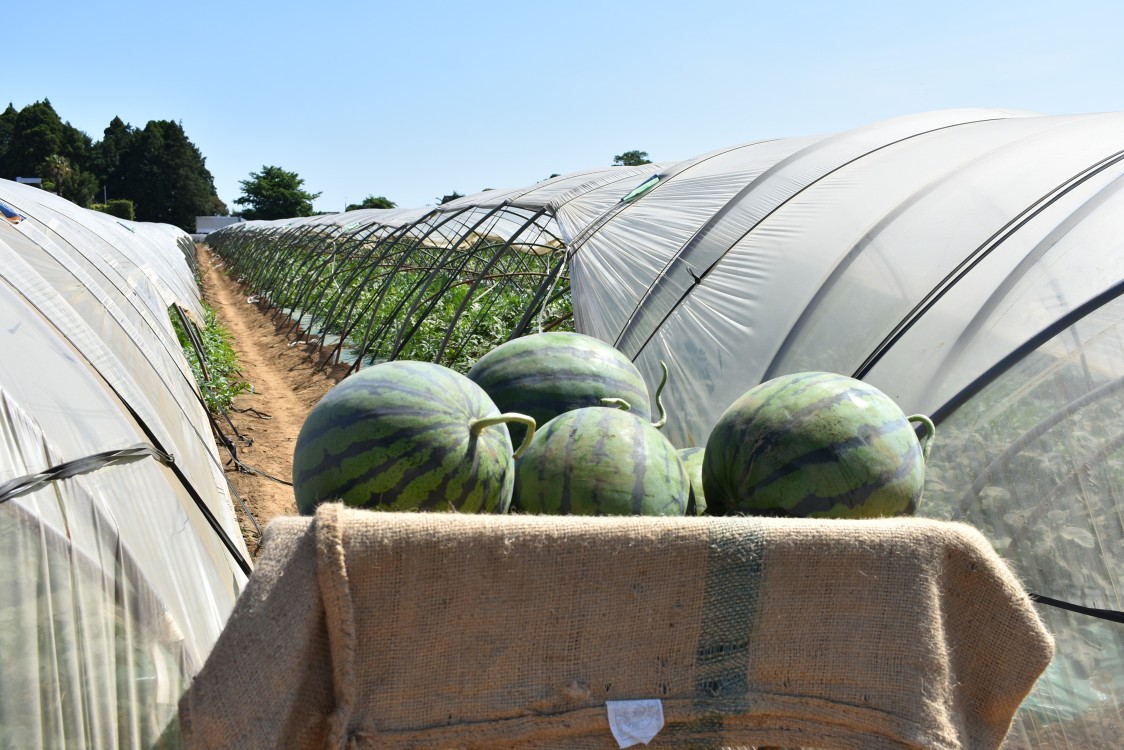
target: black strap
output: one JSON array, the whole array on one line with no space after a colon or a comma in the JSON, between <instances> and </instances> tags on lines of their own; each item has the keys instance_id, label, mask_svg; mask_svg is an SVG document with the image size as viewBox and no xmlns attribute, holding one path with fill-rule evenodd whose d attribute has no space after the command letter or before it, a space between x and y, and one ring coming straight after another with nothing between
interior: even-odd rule
<instances>
[{"instance_id":1,"label":"black strap","mask_svg":"<svg viewBox=\"0 0 1124 750\"><path fill-rule=\"evenodd\" d=\"M248 576L252 573L252 567L225 533L218 520L175 462L172 455L148 443L139 443L128 447L95 454L54 466L38 473L16 478L0 484L0 504L52 482L83 474L110 465L139 459L151 456L170 468L192 498L198 508L240 568Z\"/></svg>"},{"instance_id":2,"label":"black strap","mask_svg":"<svg viewBox=\"0 0 1124 750\"><path fill-rule=\"evenodd\" d=\"M1038 603L1085 615L1118 623L1124 623L1124 612L1116 610L1087 607L1063 601L1046 596L1033 593L1028 593L1031 600Z\"/></svg>"},{"instance_id":3,"label":"black strap","mask_svg":"<svg viewBox=\"0 0 1124 750\"><path fill-rule=\"evenodd\" d=\"M171 466L175 459L169 454L147 443L138 443L129 447L94 454L57 465L41 472L20 477L0 484L0 504L15 497L35 490L53 481L65 479L82 474L110 465L152 456L162 463Z\"/></svg>"}]
</instances>

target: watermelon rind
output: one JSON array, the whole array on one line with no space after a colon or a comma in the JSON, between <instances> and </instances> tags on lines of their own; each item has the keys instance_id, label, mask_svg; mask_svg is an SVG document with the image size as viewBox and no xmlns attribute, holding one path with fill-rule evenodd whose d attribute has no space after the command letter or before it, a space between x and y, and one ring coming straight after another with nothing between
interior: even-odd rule
<instances>
[{"instance_id":1,"label":"watermelon rind","mask_svg":"<svg viewBox=\"0 0 1124 750\"><path fill-rule=\"evenodd\" d=\"M501 411L527 414L541 426L562 413L583 407L604 406L620 408L626 405L631 413L646 420L652 419L649 390L638 369L623 353L597 338L574 332L543 332L510 340L485 353L467 373L468 377L483 388ZM522 439L522 429L516 425L511 425L511 437L515 443Z\"/></svg>"},{"instance_id":2,"label":"watermelon rind","mask_svg":"<svg viewBox=\"0 0 1124 750\"><path fill-rule=\"evenodd\" d=\"M704 515L707 507L702 479L702 467L705 451L703 447L695 446L678 450L677 452L687 472L690 484L690 495L687 506L687 515Z\"/></svg>"},{"instance_id":3,"label":"watermelon rind","mask_svg":"<svg viewBox=\"0 0 1124 750\"><path fill-rule=\"evenodd\" d=\"M506 424L480 424L502 414L481 388L461 374L436 363L401 360L381 363L362 370L340 382L317 403L302 426L294 449L293 486L299 513L310 514L323 502L338 501L354 507L384 510L446 510L497 513L508 511L514 480L514 457Z\"/></svg>"},{"instance_id":4,"label":"watermelon rind","mask_svg":"<svg viewBox=\"0 0 1124 750\"><path fill-rule=\"evenodd\" d=\"M686 471L673 445L648 420L628 411L598 407L583 407L560 414L539 428L526 451L516 462L515 505L525 513L561 515L647 515L680 516L685 514L690 486Z\"/></svg>"},{"instance_id":5,"label":"watermelon rind","mask_svg":"<svg viewBox=\"0 0 1124 750\"><path fill-rule=\"evenodd\" d=\"M717 515L746 514L822 518L870 518L913 514L922 495L925 464L923 450L912 425L894 401L872 385L836 373L806 372L778 377L754 387L728 407L713 428L706 444L702 475L708 513Z\"/></svg>"}]
</instances>

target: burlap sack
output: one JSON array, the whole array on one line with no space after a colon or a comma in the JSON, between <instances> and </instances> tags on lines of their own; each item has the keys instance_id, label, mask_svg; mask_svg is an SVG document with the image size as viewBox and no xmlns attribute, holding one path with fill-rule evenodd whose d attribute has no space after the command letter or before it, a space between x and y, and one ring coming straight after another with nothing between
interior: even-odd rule
<instances>
[{"instance_id":1,"label":"burlap sack","mask_svg":"<svg viewBox=\"0 0 1124 750\"><path fill-rule=\"evenodd\" d=\"M1016 709L1052 656L1053 644L1022 589L982 536L968 526L915 519L851 522L732 518L595 518L372 513L327 505L312 519L279 519L267 529L265 552L214 651L179 706L185 740L190 748L615 748L605 701L659 699L665 722L649 747L776 746L830 748L996 748L1002 743Z\"/></svg>"}]
</instances>

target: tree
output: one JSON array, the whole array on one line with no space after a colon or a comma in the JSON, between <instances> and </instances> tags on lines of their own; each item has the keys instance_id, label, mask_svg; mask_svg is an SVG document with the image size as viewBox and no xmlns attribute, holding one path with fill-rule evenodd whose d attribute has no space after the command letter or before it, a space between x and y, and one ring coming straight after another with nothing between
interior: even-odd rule
<instances>
[{"instance_id":1,"label":"tree","mask_svg":"<svg viewBox=\"0 0 1124 750\"><path fill-rule=\"evenodd\" d=\"M137 132L135 128L125 123L119 117L115 117L104 130L102 140L94 145L91 150L91 158L93 170L98 177L105 197L119 198L123 199L132 192L127 188L126 177L122 168L122 159L126 157L134 142Z\"/></svg>"},{"instance_id":2,"label":"tree","mask_svg":"<svg viewBox=\"0 0 1124 750\"><path fill-rule=\"evenodd\" d=\"M47 157L37 174L41 174L46 181L50 181L53 185L55 193L61 195L63 186L70 178L73 172L72 167L68 159L56 153Z\"/></svg>"},{"instance_id":3,"label":"tree","mask_svg":"<svg viewBox=\"0 0 1124 750\"><path fill-rule=\"evenodd\" d=\"M121 192L113 194L113 198L131 199L135 204L136 220L168 223L193 232L196 216L209 214L214 206L215 192L212 177L199 150L190 142L180 124L172 121L150 121L143 130L134 132L120 158L119 169Z\"/></svg>"},{"instance_id":4,"label":"tree","mask_svg":"<svg viewBox=\"0 0 1124 750\"><path fill-rule=\"evenodd\" d=\"M89 208L92 204L99 186L95 175L73 166L70 179L64 185L60 193L63 197L80 206Z\"/></svg>"},{"instance_id":5,"label":"tree","mask_svg":"<svg viewBox=\"0 0 1124 750\"><path fill-rule=\"evenodd\" d=\"M43 176L43 189L48 190L84 208L89 207L94 193L98 188L98 179L88 172L83 172L62 154L52 154L47 156L37 173Z\"/></svg>"},{"instance_id":6,"label":"tree","mask_svg":"<svg viewBox=\"0 0 1124 750\"><path fill-rule=\"evenodd\" d=\"M382 196L376 196L370 195L358 204L348 204L344 211L349 211L372 208L379 209L391 209L397 207L395 203Z\"/></svg>"},{"instance_id":7,"label":"tree","mask_svg":"<svg viewBox=\"0 0 1124 750\"><path fill-rule=\"evenodd\" d=\"M68 122L64 122L61 129L60 144L60 149L59 153L70 161L73 168L80 171L90 171L91 163L92 141L88 135Z\"/></svg>"},{"instance_id":8,"label":"tree","mask_svg":"<svg viewBox=\"0 0 1124 750\"><path fill-rule=\"evenodd\" d=\"M0 164L4 161L6 153L9 149L14 133L16 120L18 119L18 112L10 102L8 106L0 116Z\"/></svg>"},{"instance_id":9,"label":"tree","mask_svg":"<svg viewBox=\"0 0 1124 750\"><path fill-rule=\"evenodd\" d=\"M183 131L182 124L170 121L150 121L144 130L137 130L116 116L104 132L102 141L95 144L88 135L60 118L48 100L44 99L17 111L11 103L0 115L0 177L39 176L58 194L82 206L90 206L95 196L131 201L135 204L137 220L172 223L190 232L194 227L196 214L226 213L225 206L215 193L212 176L205 166L205 160Z\"/></svg>"},{"instance_id":10,"label":"tree","mask_svg":"<svg viewBox=\"0 0 1124 750\"><path fill-rule=\"evenodd\" d=\"M244 195L234 200L236 204L248 207L240 211L236 211L235 215L251 220L261 219L268 220L307 216L313 215L314 211L312 203L321 193L309 193L301 188L305 181L294 172L290 172L276 166L263 166L261 172L251 172L250 179L239 182Z\"/></svg>"},{"instance_id":11,"label":"tree","mask_svg":"<svg viewBox=\"0 0 1124 750\"><path fill-rule=\"evenodd\" d=\"M464 197L462 194L454 190L451 194L445 195L437 199L440 205L448 203L459 198Z\"/></svg>"},{"instance_id":12,"label":"tree","mask_svg":"<svg viewBox=\"0 0 1124 750\"><path fill-rule=\"evenodd\" d=\"M613 166L635 166L652 163L648 158L648 154L646 151L630 150L614 157Z\"/></svg>"},{"instance_id":13,"label":"tree","mask_svg":"<svg viewBox=\"0 0 1124 750\"><path fill-rule=\"evenodd\" d=\"M30 177L39 176L39 171L49 157L55 154L67 155L62 152L63 136L63 124L47 99L24 107L10 122L11 130L7 147L0 162L0 176L10 179L20 176Z\"/></svg>"},{"instance_id":14,"label":"tree","mask_svg":"<svg viewBox=\"0 0 1124 750\"><path fill-rule=\"evenodd\" d=\"M211 195L211 207L208 215L221 216L229 216L229 211L228 206L216 195Z\"/></svg>"},{"instance_id":15,"label":"tree","mask_svg":"<svg viewBox=\"0 0 1124 750\"><path fill-rule=\"evenodd\" d=\"M59 156L66 159L70 167L76 170L89 170L91 141L87 135L70 124L62 121L48 100L26 106L17 112L11 104L0 116L0 176L12 179L18 176L41 176L40 171L51 156Z\"/></svg>"},{"instance_id":16,"label":"tree","mask_svg":"<svg viewBox=\"0 0 1124 750\"><path fill-rule=\"evenodd\" d=\"M43 187L80 206L89 207L93 199L97 186L97 179L93 174L84 171L72 164L70 159L59 154L52 154L44 162L38 173L44 178Z\"/></svg>"}]
</instances>

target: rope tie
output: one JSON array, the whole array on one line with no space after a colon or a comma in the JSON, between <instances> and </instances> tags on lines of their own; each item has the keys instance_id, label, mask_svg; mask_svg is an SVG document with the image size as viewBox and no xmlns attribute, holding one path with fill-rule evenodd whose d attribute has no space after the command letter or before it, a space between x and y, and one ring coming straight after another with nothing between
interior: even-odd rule
<instances>
[{"instance_id":1,"label":"rope tie","mask_svg":"<svg viewBox=\"0 0 1124 750\"><path fill-rule=\"evenodd\" d=\"M105 466L127 462L151 456L164 465L171 465L175 462L173 456L147 443L138 443L128 447L94 454L57 465L40 472L19 477L0 484L0 504L20 495L34 491L54 481L62 480L90 472Z\"/></svg>"}]
</instances>

